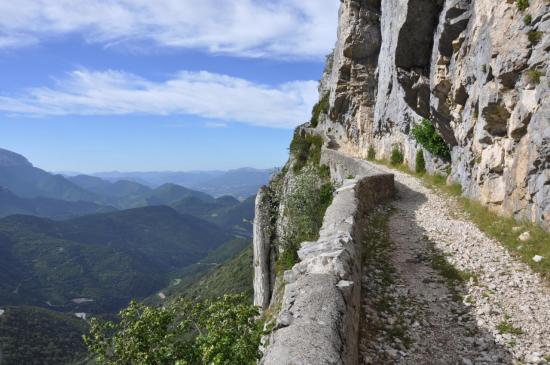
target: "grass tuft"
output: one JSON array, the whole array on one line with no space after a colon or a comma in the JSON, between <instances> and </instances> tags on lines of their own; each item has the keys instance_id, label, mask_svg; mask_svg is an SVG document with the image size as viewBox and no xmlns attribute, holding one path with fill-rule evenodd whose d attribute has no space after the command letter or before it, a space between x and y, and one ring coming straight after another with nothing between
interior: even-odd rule
<instances>
[{"instance_id":1,"label":"grass tuft","mask_svg":"<svg viewBox=\"0 0 550 365\"><path fill-rule=\"evenodd\" d=\"M497 325L497 330L502 334L522 335L524 332L522 329L514 326L506 320L504 320Z\"/></svg>"},{"instance_id":2,"label":"grass tuft","mask_svg":"<svg viewBox=\"0 0 550 365\"><path fill-rule=\"evenodd\" d=\"M540 84L540 80L543 75L544 74L540 71L536 69L531 69L527 71L527 77L530 82L536 85Z\"/></svg>"},{"instance_id":3,"label":"grass tuft","mask_svg":"<svg viewBox=\"0 0 550 365\"><path fill-rule=\"evenodd\" d=\"M528 38L529 42L533 45L535 45L539 43L542 37L542 32L533 30L528 32Z\"/></svg>"}]
</instances>

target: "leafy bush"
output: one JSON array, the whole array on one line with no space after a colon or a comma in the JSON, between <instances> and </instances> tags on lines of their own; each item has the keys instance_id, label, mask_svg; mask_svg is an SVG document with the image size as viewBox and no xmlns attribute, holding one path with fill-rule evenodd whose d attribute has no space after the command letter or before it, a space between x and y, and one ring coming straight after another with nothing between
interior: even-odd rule
<instances>
[{"instance_id":1,"label":"leafy bush","mask_svg":"<svg viewBox=\"0 0 550 365\"><path fill-rule=\"evenodd\" d=\"M524 24L527 25L531 24L532 20L532 16L529 14L528 14L524 16L523 21L524 19Z\"/></svg>"},{"instance_id":2,"label":"leafy bush","mask_svg":"<svg viewBox=\"0 0 550 365\"><path fill-rule=\"evenodd\" d=\"M540 83L540 79L542 76L543 75L542 72L536 69L531 69L527 71L527 76L530 82L537 85Z\"/></svg>"},{"instance_id":3,"label":"leafy bush","mask_svg":"<svg viewBox=\"0 0 550 365\"><path fill-rule=\"evenodd\" d=\"M442 137L438 134L435 128L431 122L427 119L423 119L423 121L419 124L414 126L412 130L412 134L416 141L421 145L428 151L434 155L446 160L450 160L450 151L448 145L444 141Z\"/></svg>"},{"instance_id":4,"label":"leafy bush","mask_svg":"<svg viewBox=\"0 0 550 365\"><path fill-rule=\"evenodd\" d=\"M315 104L312 110L312 116L310 122L312 127L317 127L319 121L319 117L321 113L328 113L329 107L329 93L326 93L317 104Z\"/></svg>"},{"instance_id":5,"label":"leafy bush","mask_svg":"<svg viewBox=\"0 0 550 365\"><path fill-rule=\"evenodd\" d=\"M376 157L376 152L373 146L371 144L368 149L367 155L367 159L371 161L374 161Z\"/></svg>"},{"instance_id":6,"label":"leafy bush","mask_svg":"<svg viewBox=\"0 0 550 365\"><path fill-rule=\"evenodd\" d=\"M94 318L91 322L90 334L85 337L85 342L98 363L108 365L153 365L227 364L232 365L255 364L260 355L258 348L262 333L260 325L254 319L259 313L256 308L248 304L242 295L227 295L222 298L200 302L180 300L163 307L149 307L134 301L125 309L120 312L120 322L101 322Z\"/></svg>"},{"instance_id":7,"label":"leafy bush","mask_svg":"<svg viewBox=\"0 0 550 365\"><path fill-rule=\"evenodd\" d=\"M416 162L415 171L418 173L422 173L426 172L425 160L424 157L423 150L421 149L417 151L416 156Z\"/></svg>"},{"instance_id":8,"label":"leafy bush","mask_svg":"<svg viewBox=\"0 0 550 365\"><path fill-rule=\"evenodd\" d=\"M528 32L528 38L529 42L533 45L535 45L539 43L542 37L542 32L533 30Z\"/></svg>"},{"instance_id":9,"label":"leafy bush","mask_svg":"<svg viewBox=\"0 0 550 365\"><path fill-rule=\"evenodd\" d=\"M396 146L392 149L392 151L390 159L390 163L393 165L398 165L403 163L404 161L404 156L400 148Z\"/></svg>"},{"instance_id":10,"label":"leafy bush","mask_svg":"<svg viewBox=\"0 0 550 365\"><path fill-rule=\"evenodd\" d=\"M310 161L315 165L319 165L322 144L323 142L321 137L309 135L302 136L300 133L296 132L290 146L290 151L294 156L296 160L293 169L296 174Z\"/></svg>"},{"instance_id":11,"label":"leafy bush","mask_svg":"<svg viewBox=\"0 0 550 365\"><path fill-rule=\"evenodd\" d=\"M517 8L521 11L523 11L529 7L529 0L516 0L516 4Z\"/></svg>"}]
</instances>

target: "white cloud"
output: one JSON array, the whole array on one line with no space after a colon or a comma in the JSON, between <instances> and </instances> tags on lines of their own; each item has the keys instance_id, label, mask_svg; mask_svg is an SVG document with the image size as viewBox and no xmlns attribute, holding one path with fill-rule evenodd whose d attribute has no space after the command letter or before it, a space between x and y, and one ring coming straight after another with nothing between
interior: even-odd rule
<instances>
[{"instance_id":1,"label":"white cloud","mask_svg":"<svg viewBox=\"0 0 550 365\"><path fill-rule=\"evenodd\" d=\"M148 80L132 74L111 70L102 72L83 70L72 71L65 80L57 80L55 87L32 88L20 95L0 95L0 113L42 116L83 115L126 115L131 114L158 115L193 115L218 120L222 122L231 121L277 128L291 128L307 120L311 107L317 98L317 81L295 81L275 86L271 86L255 83L239 78L207 72L191 72L183 71L166 80L159 82Z\"/></svg>"},{"instance_id":2,"label":"white cloud","mask_svg":"<svg viewBox=\"0 0 550 365\"><path fill-rule=\"evenodd\" d=\"M87 41L112 46L121 44L203 49L210 52L252 57L308 58L325 55L333 46L336 34L338 0L132 0L20 0L16 1L0 1L0 47L15 46L14 42L2 42L2 39L26 39L21 45L51 37L67 34L81 34Z\"/></svg>"}]
</instances>

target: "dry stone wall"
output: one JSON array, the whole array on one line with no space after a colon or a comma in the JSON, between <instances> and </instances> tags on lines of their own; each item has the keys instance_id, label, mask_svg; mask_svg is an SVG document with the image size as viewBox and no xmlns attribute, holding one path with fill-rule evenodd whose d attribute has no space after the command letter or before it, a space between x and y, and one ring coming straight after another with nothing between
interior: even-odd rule
<instances>
[{"instance_id":1,"label":"dry stone wall","mask_svg":"<svg viewBox=\"0 0 550 365\"><path fill-rule=\"evenodd\" d=\"M336 183L340 183L341 187L335 191L333 202L326 212L318 241L312 242L303 242L298 253L300 260L292 269L285 272L281 307L277 310L275 327L268 340L262 364L270 365L299 364L357 364L357 344L360 319L361 263L361 238L363 225L367 214L375 205L393 196L394 192L393 175L384 173L367 163L344 155L340 152L324 149L321 162L330 167L331 175ZM261 236L255 236L255 259L262 257L269 257L269 250L259 242ZM264 275L255 275L255 288L264 285ZM258 297L257 304L268 299ZM354 175L354 179L346 179L350 175ZM256 291L264 293L269 290Z\"/></svg>"}]
</instances>

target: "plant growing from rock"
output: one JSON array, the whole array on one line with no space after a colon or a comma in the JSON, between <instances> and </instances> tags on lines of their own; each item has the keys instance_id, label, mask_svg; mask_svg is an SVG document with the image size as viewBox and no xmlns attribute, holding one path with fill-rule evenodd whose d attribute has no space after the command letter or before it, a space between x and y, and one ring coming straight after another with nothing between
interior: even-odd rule
<instances>
[{"instance_id":1,"label":"plant growing from rock","mask_svg":"<svg viewBox=\"0 0 550 365\"><path fill-rule=\"evenodd\" d=\"M321 137L309 135L301 135L298 129L295 133L290 145L290 152L294 155L295 161L293 168L293 172L297 173L310 161L314 165L319 165L322 144L323 142Z\"/></svg>"},{"instance_id":2,"label":"plant growing from rock","mask_svg":"<svg viewBox=\"0 0 550 365\"><path fill-rule=\"evenodd\" d=\"M526 26L531 24L532 20L532 16L530 14L526 14L523 19L524 23Z\"/></svg>"},{"instance_id":3,"label":"plant growing from rock","mask_svg":"<svg viewBox=\"0 0 550 365\"><path fill-rule=\"evenodd\" d=\"M529 42L533 45L535 45L539 43L542 37L542 32L533 30L528 32L528 38Z\"/></svg>"},{"instance_id":4,"label":"plant growing from rock","mask_svg":"<svg viewBox=\"0 0 550 365\"><path fill-rule=\"evenodd\" d=\"M368 149L367 155L367 159L371 161L374 161L376 157L376 152L373 146L371 144Z\"/></svg>"},{"instance_id":5,"label":"plant growing from rock","mask_svg":"<svg viewBox=\"0 0 550 365\"><path fill-rule=\"evenodd\" d=\"M425 163L424 154L422 149L420 149L416 152L415 167L415 171L418 173L424 173L426 172L426 168Z\"/></svg>"},{"instance_id":6,"label":"plant growing from rock","mask_svg":"<svg viewBox=\"0 0 550 365\"><path fill-rule=\"evenodd\" d=\"M540 80L543 75L544 74L540 71L536 69L531 69L527 71L527 77L529 81L530 82L536 85L540 84Z\"/></svg>"},{"instance_id":7,"label":"plant growing from rock","mask_svg":"<svg viewBox=\"0 0 550 365\"><path fill-rule=\"evenodd\" d=\"M319 121L319 117L321 113L328 113L329 107L329 93L326 93L317 104L315 104L312 110L312 116L310 122L312 127L317 127Z\"/></svg>"},{"instance_id":8,"label":"plant growing from rock","mask_svg":"<svg viewBox=\"0 0 550 365\"><path fill-rule=\"evenodd\" d=\"M516 5L519 10L522 11L526 10L529 6L529 0L516 0Z\"/></svg>"},{"instance_id":9,"label":"plant growing from rock","mask_svg":"<svg viewBox=\"0 0 550 365\"><path fill-rule=\"evenodd\" d=\"M329 74L332 72L334 60L334 51L333 49L325 58L325 67L323 73L325 74Z\"/></svg>"},{"instance_id":10,"label":"plant growing from rock","mask_svg":"<svg viewBox=\"0 0 550 365\"><path fill-rule=\"evenodd\" d=\"M403 153L399 147L398 146L394 146L390 157L390 163L393 165L399 165L403 163L404 161L404 157Z\"/></svg>"},{"instance_id":11,"label":"plant growing from rock","mask_svg":"<svg viewBox=\"0 0 550 365\"><path fill-rule=\"evenodd\" d=\"M439 157L445 160L450 160L450 150L448 146L443 139L438 133L433 125L430 120L424 118L421 123L414 126L412 130L412 134L415 140L429 152L434 155Z\"/></svg>"}]
</instances>

